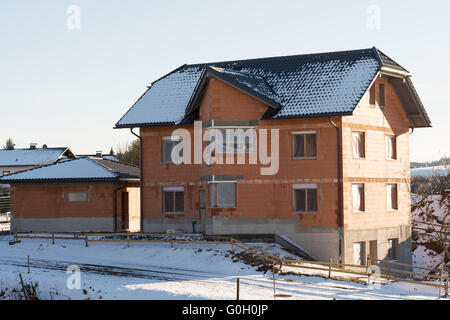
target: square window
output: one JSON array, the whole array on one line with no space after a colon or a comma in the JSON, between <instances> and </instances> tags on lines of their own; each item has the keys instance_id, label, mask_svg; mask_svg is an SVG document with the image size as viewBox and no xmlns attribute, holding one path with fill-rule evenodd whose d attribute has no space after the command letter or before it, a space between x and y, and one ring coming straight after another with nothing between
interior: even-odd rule
<instances>
[{"instance_id":1,"label":"square window","mask_svg":"<svg viewBox=\"0 0 450 320\"><path fill-rule=\"evenodd\" d=\"M213 129L214 140L218 142L217 143L216 149L218 153L237 153L249 153L254 152L255 128L240 128L236 127L236 128Z\"/></svg>"},{"instance_id":2,"label":"square window","mask_svg":"<svg viewBox=\"0 0 450 320\"><path fill-rule=\"evenodd\" d=\"M210 183L210 207L236 207L236 183Z\"/></svg>"},{"instance_id":3,"label":"square window","mask_svg":"<svg viewBox=\"0 0 450 320\"><path fill-rule=\"evenodd\" d=\"M175 137L170 136L166 137L163 137L162 144L162 162L165 163L173 163L172 156L172 151L175 146L180 143L182 143L182 141L181 137ZM183 150L181 150L180 155L180 157L183 157Z\"/></svg>"},{"instance_id":4,"label":"square window","mask_svg":"<svg viewBox=\"0 0 450 320\"><path fill-rule=\"evenodd\" d=\"M297 184L294 188L294 211L298 213L317 213L317 186L308 185L302 186Z\"/></svg>"},{"instance_id":5,"label":"square window","mask_svg":"<svg viewBox=\"0 0 450 320\"><path fill-rule=\"evenodd\" d=\"M293 136L293 158L312 158L316 157L316 133L294 133Z\"/></svg>"},{"instance_id":6,"label":"square window","mask_svg":"<svg viewBox=\"0 0 450 320\"><path fill-rule=\"evenodd\" d=\"M166 213L180 213L184 212L184 191L163 191L163 212Z\"/></svg>"}]
</instances>

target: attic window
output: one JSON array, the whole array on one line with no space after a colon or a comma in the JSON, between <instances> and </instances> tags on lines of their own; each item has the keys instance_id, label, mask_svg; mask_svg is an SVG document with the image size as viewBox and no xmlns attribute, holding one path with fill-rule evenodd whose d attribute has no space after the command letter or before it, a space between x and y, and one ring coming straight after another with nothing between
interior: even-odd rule
<instances>
[{"instance_id":1,"label":"attic window","mask_svg":"<svg viewBox=\"0 0 450 320\"><path fill-rule=\"evenodd\" d=\"M375 106L375 85L372 85L369 90L369 103L371 107Z\"/></svg>"},{"instance_id":2,"label":"attic window","mask_svg":"<svg viewBox=\"0 0 450 320\"><path fill-rule=\"evenodd\" d=\"M379 105L380 107L384 107L385 105L385 85L382 83L380 83L379 86Z\"/></svg>"}]
</instances>

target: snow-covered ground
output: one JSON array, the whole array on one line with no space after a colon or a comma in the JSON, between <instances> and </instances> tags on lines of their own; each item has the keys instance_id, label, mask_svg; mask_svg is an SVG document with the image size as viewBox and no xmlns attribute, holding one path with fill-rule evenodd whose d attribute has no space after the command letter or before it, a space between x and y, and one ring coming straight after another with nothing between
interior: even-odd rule
<instances>
[{"instance_id":1,"label":"snow-covered ground","mask_svg":"<svg viewBox=\"0 0 450 320\"><path fill-rule=\"evenodd\" d=\"M252 265L233 255L230 244L175 244L173 249L169 243L132 243L129 249L125 243L89 243L89 247L85 247L84 241L74 240L56 240L56 244L52 245L50 240L30 239L11 245L12 236L0 236L0 295L0 299L14 299L18 294L11 291L14 287L20 289L19 272L26 283L38 282L38 295L42 299L236 299L236 278L240 277L240 299L274 299L272 273L269 271L265 273L256 265ZM289 275L281 276L276 274L276 293L284 296L276 299L437 299L438 290L434 288L403 283L394 283L373 287L347 281L332 280L317 276L297 275ZM67 280L73 280L74 275L66 272L67 266L76 265L81 269L80 278L81 289L68 289ZM289 258L290 254L274 244L261 243L255 246ZM27 274L27 259L29 255L31 272Z\"/></svg>"},{"instance_id":2,"label":"snow-covered ground","mask_svg":"<svg viewBox=\"0 0 450 320\"><path fill-rule=\"evenodd\" d=\"M440 230L438 226L443 223L450 224L450 215L445 216L448 211L449 204L445 199L441 201L443 195L431 195L424 199L424 205L419 207L413 206L416 204L422 199L416 195L412 195L412 202L413 207L412 214L412 221L416 227L423 229L424 230L416 229L415 231L413 239L416 248L413 251L413 263L417 266L429 268L440 268L444 259L444 252L438 240L437 233L432 230ZM450 237L448 240L448 246L450 246Z\"/></svg>"}]
</instances>

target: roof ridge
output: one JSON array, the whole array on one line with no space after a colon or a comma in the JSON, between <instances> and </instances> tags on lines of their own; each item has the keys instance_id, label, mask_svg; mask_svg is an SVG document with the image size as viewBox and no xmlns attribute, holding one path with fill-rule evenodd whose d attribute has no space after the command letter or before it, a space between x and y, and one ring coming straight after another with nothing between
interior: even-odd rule
<instances>
[{"instance_id":1,"label":"roof ridge","mask_svg":"<svg viewBox=\"0 0 450 320\"><path fill-rule=\"evenodd\" d=\"M293 58L302 57L326 55L333 55L352 54L365 51L370 52L373 48L363 48L365 49L344 50L338 51L334 51L320 52L303 54L283 55L266 57L254 58L235 60L219 61L206 63L186 64L180 67L181 68L185 66L189 67L202 66L207 65L222 64L236 62L242 62L257 61L274 59L281 58Z\"/></svg>"}]
</instances>

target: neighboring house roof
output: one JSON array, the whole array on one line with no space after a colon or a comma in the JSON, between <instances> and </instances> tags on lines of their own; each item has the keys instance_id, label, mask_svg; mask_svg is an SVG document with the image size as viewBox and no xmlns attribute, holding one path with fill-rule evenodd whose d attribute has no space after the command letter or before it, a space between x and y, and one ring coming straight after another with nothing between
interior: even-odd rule
<instances>
[{"instance_id":1,"label":"neighboring house roof","mask_svg":"<svg viewBox=\"0 0 450 320\"><path fill-rule=\"evenodd\" d=\"M10 174L0 178L0 182L11 183L16 182L20 183L33 182L61 182L84 181L105 181L138 180L140 171L138 167L113 161L102 159L94 159L87 157L81 157L83 158L69 159L57 163Z\"/></svg>"},{"instance_id":2,"label":"neighboring house roof","mask_svg":"<svg viewBox=\"0 0 450 320\"><path fill-rule=\"evenodd\" d=\"M106 159L108 160L120 162L120 161L116 156L108 154L103 154L101 157L95 154L79 154L81 155L76 155L76 157L84 157L101 158Z\"/></svg>"},{"instance_id":3,"label":"neighboring house roof","mask_svg":"<svg viewBox=\"0 0 450 320\"><path fill-rule=\"evenodd\" d=\"M0 150L0 166L34 166L50 164L55 162L63 158L74 158L75 156L69 148L65 147L59 148L47 148L25 149Z\"/></svg>"},{"instance_id":4,"label":"neighboring house roof","mask_svg":"<svg viewBox=\"0 0 450 320\"><path fill-rule=\"evenodd\" d=\"M116 124L116 128L139 127L159 125L172 125L180 123L189 123L195 119L201 97L208 79L215 77L258 99L271 106L262 119L298 118L351 115L362 97L383 66L407 74L410 73L386 55L374 47L369 49L289 56L188 65L184 65L156 81L150 87ZM414 103L408 112L421 117L422 121L412 122L413 126L430 126L431 123L418 96L413 96Z\"/></svg>"}]
</instances>

